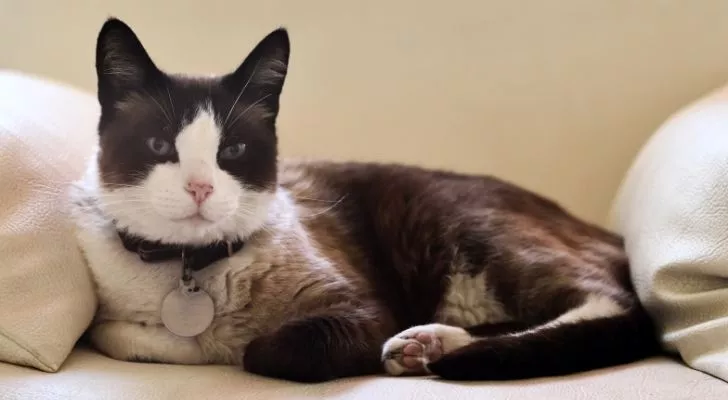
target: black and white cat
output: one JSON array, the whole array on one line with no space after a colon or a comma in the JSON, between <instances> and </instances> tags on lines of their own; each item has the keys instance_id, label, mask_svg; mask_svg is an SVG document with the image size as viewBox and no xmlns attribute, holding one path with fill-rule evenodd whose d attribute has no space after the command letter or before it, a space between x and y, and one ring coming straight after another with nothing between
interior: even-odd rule
<instances>
[{"instance_id":1,"label":"black and white cat","mask_svg":"<svg viewBox=\"0 0 728 400\"><path fill-rule=\"evenodd\" d=\"M451 379L506 379L563 374L629 362L657 353L658 347L651 323L634 296L620 237L575 218L553 202L498 179L397 165L278 161L275 123L289 58L288 32L279 28L263 39L232 74L211 78L170 75L157 68L130 27L116 19L108 19L98 37L96 63L101 111L98 151L74 193L78 235L96 284L99 306L90 334L94 346L109 356L124 360L193 364L214 363L237 364L254 373L298 381L316 381L383 372L394 374L434 374Z\"/></svg>"}]
</instances>

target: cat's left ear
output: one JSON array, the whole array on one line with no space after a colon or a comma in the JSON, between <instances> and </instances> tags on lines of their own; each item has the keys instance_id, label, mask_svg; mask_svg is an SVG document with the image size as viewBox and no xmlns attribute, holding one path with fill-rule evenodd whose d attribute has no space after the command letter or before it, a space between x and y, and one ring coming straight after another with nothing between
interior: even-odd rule
<instances>
[{"instance_id":1,"label":"cat's left ear","mask_svg":"<svg viewBox=\"0 0 728 400\"><path fill-rule=\"evenodd\" d=\"M290 50L290 43L287 31L283 28L279 28L266 36L252 51L238 68L234 72L223 77L222 84L238 97L245 96L248 102L252 102L266 107L272 115L276 115L279 107L279 98L282 91L287 72Z\"/></svg>"}]
</instances>

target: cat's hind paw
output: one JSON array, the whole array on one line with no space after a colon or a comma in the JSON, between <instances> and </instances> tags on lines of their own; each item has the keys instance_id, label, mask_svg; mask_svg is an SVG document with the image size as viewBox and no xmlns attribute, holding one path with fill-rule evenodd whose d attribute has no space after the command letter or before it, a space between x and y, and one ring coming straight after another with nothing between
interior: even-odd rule
<instances>
[{"instance_id":1,"label":"cat's hind paw","mask_svg":"<svg viewBox=\"0 0 728 400\"><path fill-rule=\"evenodd\" d=\"M382 361L386 372L391 375L426 375L430 373L426 365L437 360L445 354L473 342L472 336L462 328L439 324L427 324L413 327L399 333L385 342L382 351Z\"/></svg>"}]
</instances>

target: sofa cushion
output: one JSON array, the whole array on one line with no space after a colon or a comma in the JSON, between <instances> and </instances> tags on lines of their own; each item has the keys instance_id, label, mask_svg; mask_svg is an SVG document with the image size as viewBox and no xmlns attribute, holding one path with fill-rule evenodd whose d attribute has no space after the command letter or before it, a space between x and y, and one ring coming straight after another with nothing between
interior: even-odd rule
<instances>
[{"instance_id":1,"label":"sofa cushion","mask_svg":"<svg viewBox=\"0 0 728 400\"><path fill-rule=\"evenodd\" d=\"M705 374L692 370L666 358L656 358L629 365L559 378L501 382L449 382L431 378L383 377L364 377L306 385L264 378L246 373L234 367L218 366L188 366L132 363L113 360L90 350L79 349L74 351L60 372L52 375L44 375L32 370L0 364L0 391L6 400L55 399L153 400L246 399L330 399L353 400L395 399L399 400L454 399L464 400L477 399L532 399L537 400L590 399L679 399L724 400L728 394L728 385Z\"/></svg>"},{"instance_id":2,"label":"sofa cushion","mask_svg":"<svg viewBox=\"0 0 728 400\"><path fill-rule=\"evenodd\" d=\"M626 247L631 261L633 278L640 297L659 325L666 348L678 352L690 366L728 381L728 87L717 91L681 111L664 124L645 146L631 168L618 194L612 215L613 227L625 236Z\"/></svg>"},{"instance_id":3,"label":"sofa cushion","mask_svg":"<svg viewBox=\"0 0 728 400\"><path fill-rule=\"evenodd\" d=\"M72 349L78 338L90 323L96 306L90 278L66 217L65 196L69 183L81 175L93 145L97 107L94 97L60 85L5 71L0 71L0 183L0 291L0 360L30 366L46 371L56 371Z\"/></svg>"}]
</instances>

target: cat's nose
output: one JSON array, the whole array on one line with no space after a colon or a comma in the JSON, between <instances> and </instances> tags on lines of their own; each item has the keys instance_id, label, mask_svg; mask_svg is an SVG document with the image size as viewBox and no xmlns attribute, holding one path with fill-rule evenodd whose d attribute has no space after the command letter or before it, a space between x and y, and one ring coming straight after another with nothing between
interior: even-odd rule
<instances>
[{"instance_id":1,"label":"cat's nose","mask_svg":"<svg viewBox=\"0 0 728 400\"><path fill-rule=\"evenodd\" d=\"M187 192L191 194L198 206L202 204L213 192L214 189L211 183L204 181L194 180L190 180L187 184L185 188Z\"/></svg>"}]
</instances>

